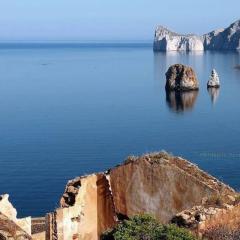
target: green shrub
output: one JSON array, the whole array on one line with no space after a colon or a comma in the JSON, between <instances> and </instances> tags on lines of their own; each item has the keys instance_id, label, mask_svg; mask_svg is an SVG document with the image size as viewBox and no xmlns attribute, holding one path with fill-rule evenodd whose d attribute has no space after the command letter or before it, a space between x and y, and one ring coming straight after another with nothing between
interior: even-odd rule
<instances>
[{"instance_id":1,"label":"green shrub","mask_svg":"<svg viewBox=\"0 0 240 240\"><path fill-rule=\"evenodd\" d=\"M187 230L180 228L175 225L163 225L159 223L156 219L149 215L140 215L132 217L129 220L125 220L115 227L115 228L104 233L101 238L103 240L196 240L196 238L190 234Z\"/></svg>"}]
</instances>

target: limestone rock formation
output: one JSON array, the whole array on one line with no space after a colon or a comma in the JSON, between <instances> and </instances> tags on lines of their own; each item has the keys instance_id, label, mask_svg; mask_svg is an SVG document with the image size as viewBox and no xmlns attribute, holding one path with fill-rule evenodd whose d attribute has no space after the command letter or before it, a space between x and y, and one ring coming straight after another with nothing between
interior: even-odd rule
<instances>
[{"instance_id":1,"label":"limestone rock formation","mask_svg":"<svg viewBox=\"0 0 240 240\"><path fill-rule=\"evenodd\" d=\"M157 51L203 51L204 49L202 38L198 36L194 35L184 35L178 34L169 30L168 29L161 26L158 26L155 32L154 45L154 50Z\"/></svg>"},{"instance_id":2,"label":"limestone rock formation","mask_svg":"<svg viewBox=\"0 0 240 240\"><path fill-rule=\"evenodd\" d=\"M189 90L196 90L199 88L199 84L195 73L193 69L191 67L180 64L176 64L171 66L170 66L167 72L166 73L166 84L165 86L166 90L188 91Z\"/></svg>"},{"instance_id":3,"label":"limestone rock formation","mask_svg":"<svg viewBox=\"0 0 240 240\"><path fill-rule=\"evenodd\" d=\"M225 29L216 30L201 36L191 34L189 35L179 34L171 31L161 26L158 26L155 31L154 44L154 51L177 51L181 50L188 51L216 50L240 50L240 20L238 20Z\"/></svg>"},{"instance_id":4,"label":"limestone rock formation","mask_svg":"<svg viewBox=\"0 0 240 240\"><path fill-rule=\"evenodd\" d=\"M209 80L207 84L207 87L210 88L214 87L215 88L219 88L220 86L220 82L218 74L216 70L214 69L213 69Z\"/></svg>"},{"instance_id":5,"label":"limestone rock formation","mask_svg":"<svg viewBox=\"0 0 240 240\"><path fill-rule=\"evenodd\" d=\"M9 196L10 195L6 194L0 196L0 235L1 239L5 238L10 240L11 239L15 239L24 240L31 239L31 218L29 217L21 219L17 219L17 212L16 210L9 201Z\"/></svg>"},{"instance_id":6,"label":"limestone rock formation","mask_svg":"<svg viewBox=\"0 0 240 240\"><path fill-rule=\"evenodd\" d=\"M207 50L240 50L240 20L238 20L225 29L222 29L208 33L203 36L204 42L204 48Z\"/></svg>"}]
</instances>

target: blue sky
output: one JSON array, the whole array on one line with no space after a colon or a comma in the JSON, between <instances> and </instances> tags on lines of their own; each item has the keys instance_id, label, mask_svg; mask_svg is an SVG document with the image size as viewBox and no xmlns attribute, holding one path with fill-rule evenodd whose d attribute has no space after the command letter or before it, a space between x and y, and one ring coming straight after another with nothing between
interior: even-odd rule
<instances>
[{"instance_id":1,"label":"blue sky","mask_svg":"<svg viewBox=\"0 0 240 240\"><path fill-rule=\"evenodd\" d=\"M84 0L13 0L0 0L0 40L73 40L86 41L88 40L99 41L136 40L152 40L155 27L159 24L164 25L175 31L185 33L189 32L201 34L217 28L225 27L234 21L240 18L240 0L202 0L198 1L190 0L169 0L165 1L159 0Z\"/></svg>"}]
</instances>

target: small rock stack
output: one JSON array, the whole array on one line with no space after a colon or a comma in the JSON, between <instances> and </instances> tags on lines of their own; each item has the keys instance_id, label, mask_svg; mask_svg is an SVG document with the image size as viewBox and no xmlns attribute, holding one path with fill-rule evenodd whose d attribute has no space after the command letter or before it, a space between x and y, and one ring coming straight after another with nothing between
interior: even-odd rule
<instances>
[{"instance_id":1,"label":"small rock stack","mask_svg":"<svg viewBox=\"0 0 240 240\"><path fill-rule=\"evenodd\" d=\"M207 84L207 87L210 88L214 87L215 88L219 88L220 86L220 82L218 74L215 69L213 69L209 80Z\"/></svg>"}]
</instances>

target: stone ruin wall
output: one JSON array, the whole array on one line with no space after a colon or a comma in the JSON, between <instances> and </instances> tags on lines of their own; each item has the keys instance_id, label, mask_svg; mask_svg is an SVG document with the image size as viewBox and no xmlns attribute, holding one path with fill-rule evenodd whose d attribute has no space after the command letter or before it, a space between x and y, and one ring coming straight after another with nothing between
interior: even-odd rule
<instances>
[{"instance_id":1,"label":"stone ruin wall","mask_svg":"<svg viewBox=\"0 0 240 240\"><path fill-rule=\"evenodd\" d=\"M114 209L113 201L108 180L105 174L98 173L100 174L95 174L84 177L80 177L73 180L68 183L64 194L60 201L61 207L53 213L47 215L47 224L48 228L46 238L51 240L56 239L60 240L75 239L93 240L98 238L102 232L109 228L113 227L116 223L116 217Z\"/></svg>"},{"instance_id":2,"label":"stone ruin wall","mask_svg":"<svg viewBox=\"0 0 240 240\"><path fill-rule=\"evenodd\" d=\"M98 240L101 233L114 226L120 220L138 214L145 213L149 213L153 215L163 223L168 223L178 213L186 209L202 204L203 200L219 194L231 195L235 194L234 190L215 179L184 159L170 156L162 153L158 153L136 158L131 158L125 163L106 172L77 178L69 182L60 201L61 207L51 214L47 214L48 233L46 239L52 239L65 240L69 239L90 240Z\"/></svg>"},{"instance_id":3,"label":"stone ruin wall","mask_svg":"<svg viewBox=\"0 0 240 240\"><path fill-rule=\"evenodd\" d=\"M60 200L60 207L53 212L46 215L45 222L42 218L30 220L30 218L20 219L16 219L16 211L8 201L8 194L4 201L0 201L0 219L11 226L14 226L17 234L23 234L22 240L28 239L39 240L98 240L103 232L113 227L121 220L137 214L148 213L152 214L162 223L174 222L188 228L194 232L201 235L206 228L224 214L228 214L234 204L233 200L236 192L228 186L201 170L195 165L179 157L174 157L164 153L157 153L145 155L141 157L131 157L126 160L124 164L118 166L103 173L99 173L86 176L78 177L68 182L63 195ZM220 196L220 195L232 200L232 205L226 204L221 209L213 207L207 208L203 206L205 202L215 196ZM36 225L46 231L39 232L35 230L31 236L31 226L34 230Z\"/></svg>"}]
</instances>

